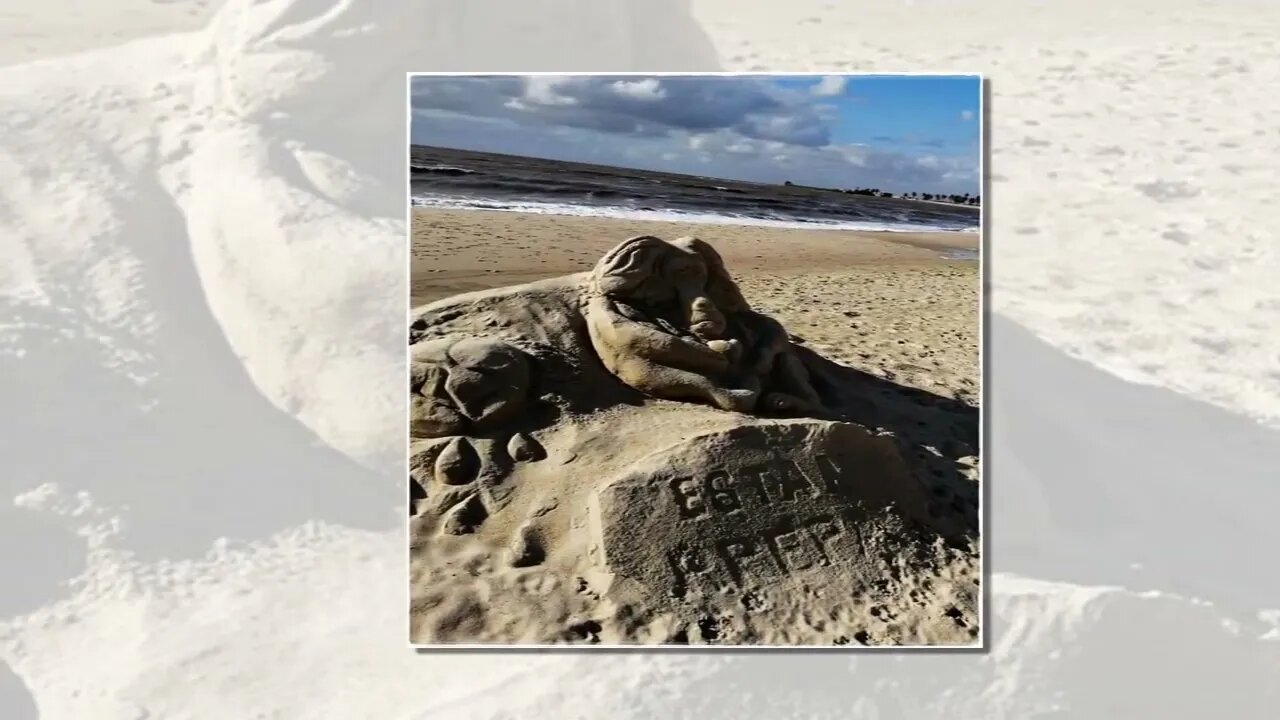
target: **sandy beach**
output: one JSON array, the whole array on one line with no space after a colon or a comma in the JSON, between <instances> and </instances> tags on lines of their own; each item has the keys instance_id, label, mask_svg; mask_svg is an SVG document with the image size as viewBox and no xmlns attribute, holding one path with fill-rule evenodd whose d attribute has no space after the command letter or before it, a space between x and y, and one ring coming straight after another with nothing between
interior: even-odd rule
<instances>
[{"instance_id":1,"label":"sandy beach","mask_svg":"<svg viewBox=\"0 0 1280 720\"><path fill-rule=\"evenodd\" d=\"M889 380L977 405L979 397L978 332L978 262L945 259L946 250L978 250L978 233L864 232L662 222L469 210L414 209L412 218L411 302L414 307L459 293L517 284L591 269L602 254L628 236L650 234L669 239L691 234L715 246L752 306L777 319L818 354Z\"/></svg>"}]
</instances>

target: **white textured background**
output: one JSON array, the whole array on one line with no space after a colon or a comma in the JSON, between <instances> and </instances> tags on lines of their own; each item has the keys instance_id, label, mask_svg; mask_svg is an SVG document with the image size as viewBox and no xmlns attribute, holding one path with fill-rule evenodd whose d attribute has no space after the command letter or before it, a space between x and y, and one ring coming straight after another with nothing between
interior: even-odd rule
<instances>
[{"instance_id":1,"label":"white textured background","mask_svg":"<svg viewBox=\"0 0 1280 720\"><path fill-rule=\"evenodd\" d=\"M1280 177L1280 4L1269 0L878 0L426 0L39 1L6 3L0 20L0 718L154 718L785 718L1272 717L1280 696L1280 531L1273 519L1280 502L1280 241L1273 220ZM717 70L980 71L989 77L987 448L989 649L985 654L553 653L413 654L405 648L403 556L403 71L447 70Z\"/></svg>"}]
</instances>

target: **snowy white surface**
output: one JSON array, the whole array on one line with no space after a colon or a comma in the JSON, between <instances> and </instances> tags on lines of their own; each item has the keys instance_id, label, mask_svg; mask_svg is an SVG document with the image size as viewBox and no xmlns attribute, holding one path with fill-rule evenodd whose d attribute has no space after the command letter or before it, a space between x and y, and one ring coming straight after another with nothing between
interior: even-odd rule
<instances>
[{"instance_id":1,"label":"snowy white surface","mask_svg":"<svg viewBox=\"0 0 1280 720\"><path fill-rule=\"evenodd\" d=\"M0 660L0 716L61 718L946 717L1268 717L1280 691L1280 584L1266 557L1279 538L1267 515L1280 496L1280 318L1280 253L1271 223L1280 140L1270 88L1280 80L1280 6L1267 2L939 1L696 0L690 17L680 0L436 0L390 4L336 0L231 0L224 4L46 0L8 4L0 24L0 376L5 505L0 506ZM979 70L990 78L988 403L990 653L979 655L412 654L405 646L402 502L404 264L402 70L716 70Z\"/></svg>"}]
</instances>

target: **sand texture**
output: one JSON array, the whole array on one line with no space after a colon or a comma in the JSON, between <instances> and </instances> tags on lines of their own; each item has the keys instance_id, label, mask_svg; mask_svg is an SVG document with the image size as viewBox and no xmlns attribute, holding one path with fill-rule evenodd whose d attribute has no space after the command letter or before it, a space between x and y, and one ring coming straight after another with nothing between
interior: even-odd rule
<instances>
[{"instance_id":1,"label":"sand texture","mask_svg":"<svg viewBox=\"0 0 1280 720\"><path fill-rule=\"evenodd\" d=\"M421 211L415 214L413 283L420 299L466 286L499 285L429 302L411 312L411 635L414 643L634 643L788 645L971 645L979 638L977 335L977 264L940 260L929 245L975 243L976 238L912 236L892 241L849 233L644 223L645 236L635 222L492 213ZM512 276L532 282L502 286Z\"/></svg>"}]
</instances>

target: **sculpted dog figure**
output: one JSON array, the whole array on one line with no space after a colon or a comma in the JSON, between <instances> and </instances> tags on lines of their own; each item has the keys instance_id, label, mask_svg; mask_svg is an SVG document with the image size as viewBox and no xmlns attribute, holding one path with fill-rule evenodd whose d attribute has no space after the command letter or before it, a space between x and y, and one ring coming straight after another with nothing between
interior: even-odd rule
<instances>
[{"instance_id":1,"label":"sculpted dog figure","mask_svg":"<svg viewBox=\"0 0 1280 720\"><path fill-rule=\"evenodd\" d=\"M729 411L818 412L822 404L810 385L804 366L794 354L786 331L775 321L751 310L713 247L698 239L685 237L669 243L653 236L638 236L621 243L601 259L591 273L586 311L591 342L607 369L629 386L655 397L706 403Z\"/></svg>"}]
</instances>

